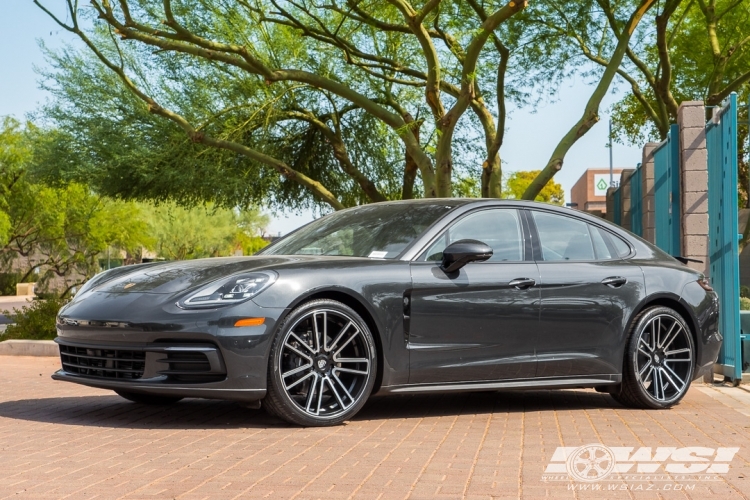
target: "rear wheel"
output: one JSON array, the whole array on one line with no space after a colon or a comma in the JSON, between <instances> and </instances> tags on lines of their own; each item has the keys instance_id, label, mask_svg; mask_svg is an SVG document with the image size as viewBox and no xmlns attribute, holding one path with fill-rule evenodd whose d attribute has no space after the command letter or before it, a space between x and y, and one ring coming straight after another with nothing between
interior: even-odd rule
<instances>
[{"instance_id":1,"label":"rear wheel","mask_svg":"<svg viewBox=\"0 0 750 500\"><path fill-rule=\"evenodd\" d=\"M136 403L152 405L166 405L173 404L183 399L182 397L173 397L151 394L137 393L125 391L114 391L120 396L128 400Z\"/></svg>"},{"instance_id":2,"label":"rear wheel","mask_svg":"<svg viewBox=\"0 0 750 500\"><path fill-rule=\"evenodd\" d=\"M326 426L339 424L355 415L367 400L374 384L376 372L376 349L373 337L366 323L353 309L336 301L324 299L310 302L294 310L282 325L273 345L269 362L268 392L263 404L271 414L296 424L307 426Z\"/></svg>"},{"instance_id":3,"label":"rear wheel","mask_svg":"<svg viewBox=\"0 0 750 500\"><path fill-rule=\"evenodd\" d=\"M623 383L611 392L615 400L626 406L638 408L650 408L657 409L668 408L676 404L684 397L692 381L695 359L695 348L691 332L682 316L668 307L655 306L642 312L635 321L630 334L624 365Z\"/></svg>"}]
</instances>

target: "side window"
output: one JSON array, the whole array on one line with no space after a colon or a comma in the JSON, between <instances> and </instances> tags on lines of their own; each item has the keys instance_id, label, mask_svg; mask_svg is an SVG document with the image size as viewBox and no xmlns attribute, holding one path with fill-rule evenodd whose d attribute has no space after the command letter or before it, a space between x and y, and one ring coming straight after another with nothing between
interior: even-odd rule
<instances>
[{"instance_id":1,"label":"side window","mask_svg":"<svg viewBox=\"0 0 750 500\"><path fill-rule=\"evenodd\" d=\"M602 230L589 224L589 229L597 260L611 260L614 258L605 241L606 235L602 234Z\"/></svg>"},{"instance_id":2,"label":"side window","mask_svg":"<svg viewBox=\"0 0 750 500\"><path fill-rule=\"evenodd\" d=\"M543 259L547 261L566 261L595 260L594 248L588 226L585 222L563 216L541 212L532 211L537 230L539 235Z\"/></svg>"},{"instance_id":3,"label":"side window","mask_svg":"<svg viewBox=\"0 0 750 500\"><path fill-rule=\"evenodd\" d=\"M450 244L463 239L472 239L480 241L490 246L493 250L493 256L488 260L494 262L523 260L523 243L519 213L515 209L490 209L476 212L465 217L448 228L428 249L419 260L434 261L442 261L442 251Z\"/></svg>"},{"instance_id":4,"label":"side window","mask_svg":"<svg viewBox=\"0 0 750 500\"><path fill-rule=\"evenodd\" d=\"M619 237L613 234L608 233L609 239L612 242L619 257L626 257L631 253L631 249L629 245Z\"/></svg>"}]
</instances>

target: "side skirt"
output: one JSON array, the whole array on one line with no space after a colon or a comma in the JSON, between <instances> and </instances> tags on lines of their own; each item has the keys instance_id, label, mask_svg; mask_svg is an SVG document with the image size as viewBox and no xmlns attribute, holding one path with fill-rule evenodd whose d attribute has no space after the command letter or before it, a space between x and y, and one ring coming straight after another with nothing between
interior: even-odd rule
<instances>
[{"instance_id":1,"label":"side skirt","mask_svg":"<svg viewBox=\"0 0 750 500\"><path fill-rule=\"evenodd\" d=\"M463 382L444 384L419 384L381 387L377 394L418 393L445 392L457 392L480 391L510 389L546 389L569 388L592 388L596 386L615 385L621 382L622 374L612 375L608 374L579 377L564 377L483 382Z\"/></svg>"}]
</instances>

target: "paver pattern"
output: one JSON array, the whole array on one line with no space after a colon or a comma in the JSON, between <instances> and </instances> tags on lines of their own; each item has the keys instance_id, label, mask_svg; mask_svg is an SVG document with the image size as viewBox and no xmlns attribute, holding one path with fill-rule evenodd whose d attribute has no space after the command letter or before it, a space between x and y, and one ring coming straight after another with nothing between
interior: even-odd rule
<instances>
[{"instance_id":1,"label":"paver pattern","mask_svg":"<svg viewBox=\"0 0 750 500\"><path fill-rule=\"evenodd\" d=\"M202 499L263 498L327 499L344 498L606 498L708 498L733 499L750 497L750 394L742 389L695 385L681 404L670 411L625 410L606 395L587 390L504 392L374 398L352 422L334 428L299 428L288 425L257 410L245 409L235 403L187 400L168 407L148 407L127 402L113 393L50 380L49 375L59 367L57 359L0 356L0 498ZM638 485L611 477L601 484L602 490L578 489L592 485L565 481L543 482L543 472L557 446L577 446L598 442L610 447L673 446L740 446L728 473L711 482L695 481L691 490L673 491L680 481L646 483Z\"/></svg>"}]
</instances>

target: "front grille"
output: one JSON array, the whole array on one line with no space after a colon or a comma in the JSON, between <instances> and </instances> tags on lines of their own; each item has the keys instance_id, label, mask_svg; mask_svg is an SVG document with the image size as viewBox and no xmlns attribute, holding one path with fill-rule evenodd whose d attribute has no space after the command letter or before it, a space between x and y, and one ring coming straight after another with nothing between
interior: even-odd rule
<instances>
[{"instance_id":1,"label":"front grille","mask_svg":"<svg viewBox=\"0 0 750 500\"><path fill-rule=\"evenodd\" d=\"M70 346L71 345L59 344L63 369L67 372L84 376L109 379L117 379L130 380L142 378L145 368L145 352L120 349L106 349Z\"/></svg>"}]
</instances>

